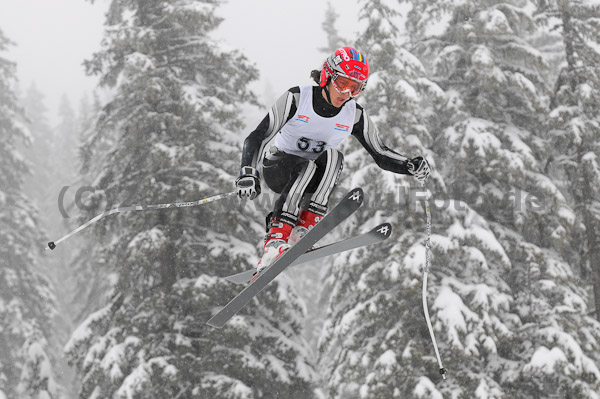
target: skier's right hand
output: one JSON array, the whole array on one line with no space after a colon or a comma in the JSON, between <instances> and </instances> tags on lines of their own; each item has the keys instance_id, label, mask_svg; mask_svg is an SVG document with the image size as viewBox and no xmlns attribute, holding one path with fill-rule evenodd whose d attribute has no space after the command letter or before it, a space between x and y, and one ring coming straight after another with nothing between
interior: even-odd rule
<instances>
[{"instance_id":1,"label":"skier's right hand","mask_svg":"<svg viewBox=\"0 0 600 399\"><path fill-rule=\"evenodd\" d=\"M249 166L243 166L240 172L240 176L236 179L235 183L238 196L242 199L247 198L251 200L255 199L261 192L260 179L258 171L254 168Z\"/></svg>"}]
</instances>

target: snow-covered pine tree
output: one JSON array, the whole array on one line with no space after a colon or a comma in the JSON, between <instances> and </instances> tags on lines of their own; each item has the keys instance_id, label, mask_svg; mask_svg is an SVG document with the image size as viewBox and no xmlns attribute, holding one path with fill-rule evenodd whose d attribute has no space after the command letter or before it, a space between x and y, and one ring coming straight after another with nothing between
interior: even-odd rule
<instances>
[{"instance_id":1,"label":"snow-covered pine tree","mask_svg":"<svg viewBox=\"0 0 600 399\"><path fill-rule=\"evenodd\" d=\"M594 295L594 310L596 319L600 320L600 190L597 185L600 180L600 170L598 158L600 157L600 119L598 112L600 101L600 27L597 22L600 17L600 5L591 2L559 1L549 1L539 3L541 19L561 35L564 64L556 83L552 99L550 116L548 124L553 144L553 170L560 175L561 187L572 203L576 213L580 234L573 239L573 244L579 249L582 268L582 279L592 284Z\"/></svg>"},{"instance_id":2,"label":"snow-covered pine tree","mask_svg":"<svg viewBox=\"0 0 600 399\"><path fill-rule=\"evenodd\" d=\"M48 111L44 102L44 96L32 82L22 101L33 143L23 148L21 152L30 166L31 172L24 177L24 191L38 211L38 222L46 241L51 237L56 237L69 228L68 219L64 219L64 209L67 204L64 187L72 186L78 174L76 169L78 140L74 113L66 96L62 97L58 110L59 124L55 127L51 127L47 115ZM72 254L65 247L60 247L44 260L44 273L52 287L60 287L57 294L55 306L57 311L53 313L55 327L49 341L55 352L61 354L57 357L56 368L62 370L58 377L60 384L64 387L70 386L74 371L68 367L67 361L62 353L62 349L69 337L73 327L73 310L71 293L71 287L77 287L77 284L66 284L72 275L69 265ZM68 209L67 214L73 211Z\"/></svg>"},{"instance_id":3,"label":"snow-covered pine tree","mask_svg":"<svg viewBox=\"0 0 600 399\"><path fill-rule=\"evenodd\" d=\"M81 398L311 398L314 372L301 336L303 306L282 278L275 282L220 331L205 325L206 320L240 290L219 277L249 268L254 264L257 238L264 234L263 219L240 207L236 199L195 208L126 214L101 223L108 233L93 254L97 265L113 271L112 294L109 304L89 315L73 335L66 349L82 375ZM148 204L192 200L231 190L239 165L242 121L237 110L240 104L256 102L247 87L257 72L238 51L224 50L209 36L222 20L215 13L220 2L208 0L135 1L112 1L107 16L107 27L102 49L87 64L88 72L99 75L102 85L113 90L114 97L106 104L92 134L83 146L87 170L98 172L93 184L108 195L93 200L115 206L120 202Z\"/></svg>"},{"instance_id":4,"label":"snow-covered pine tree","mask_svg":"<svg viewBox=\"0 0 600 399\"><path fill-rule=\"evenodd\" d=\"M347 232L370 228L383 221L391 221L394 226L393 237L382 244L338 256L330 270L326 288L329 295L328 316L321 340L320 366L328 384L329 398L410 398L416 387L426 383L424 375L435 381L437 369L420 308L420 272L424 259L424 211L414 200L420 191L412 179L382 171L356 142L350 141L344 149L346 164L341 184L348 187L362 186L370 199L348 226ZM402 39L398 30L399 7L377 1L362 1L361 25L366 27L355 44L369 59L371 74L364 96L359 101L367 110L377 125L384 144L404 154L415 156L421 154L427 157L435 170L436 157L425 148L432 146L428 117L440 108L444 93L436 84L427 79L424 67L414 55L400 46ZM430 185L443 190L443 181L435 171ZM436 227L441 222L436 214Z\"/></svg>"},{"instance_id":5,"label":"snow-covered pine tree","mask_svg":"<svg viewBox=\"0 0 600 399\"><path fill-rule=\"evenodd\" d=\"M15 78L15 64L0 56L0 154L0 243L0 331L0 398L30 398L43 399L59 397L60 387L56 384L53 358L49 342L53 328L51 321L56 312L54 297L48 282L40 273L38 259L41 239L37 225L35 210L23 192L23 178L30 171L23 157L17 150L18 142L31 142L31 136L26 126L21 122L24 118L14 93ZM10 42L0 30L0 53L5 51Z\"/></svg>"},{"instance_id":6,"label":"snow-covered pine tree","mask_svg":"<svg viewBox=\"0 0 600 399\"><path fill-rule=\"evenodd\" d=\"M572 226L572 214L556 186L543 173L545 148L541 128L546 109L547 89L540 68L544 67L542 56L525 40L536 26L525 4L474 1L470 3L411 1L412 9L407 20L414 53L420 55L430 77L439 87L428 81L417 59L380 86L378 72L398 62L398 39L392 36L390 3L366 2L363 8L376 17L366 25L365 38L376 37L361 47L376 50L369 56L374 75L367 88L368 109L377 109L380 131L392 131L393 135L382 134L383 141L408 154L416 154L423 145L432 149L424 152L439 172L428 185L443 202L433 207L434 227L432 240L434 259L429 288L430 308L443 359L450 370L450 379L442 384L422 315L420 296L420 272L425 260L421 229L423 217L407 210L397 212L403 229L395 247L361 251L342 260L334 269L330 310L332 319L324 334L322 363L331 376L330 396L371 398L512 397L550 397L570 385L592 398L597 370L593 363L598 341L597 326L585 317L585 295L567 261L568 249L563 245ZM367 168L354 169L354 179L386 185L377 171L369 176ZM381 44L384 63L378 63L376 42ZM398 99L415 100L412 107L401 106ZM431 103L423 92L446 103ZM426 37L424 32L433 27L437 33Z\"/></svg>"},{"instance_id":7,"label":"snow-covered pine tree","mask_svg":"<svg viewBox=\"0 0 600 399\"><path fill-rule=\"evenodd\" d=\"M569 261L573 258L568 243L574 224L573 214L557 187L544 173L549 148L543 130L548 101L549 85L544 79L545 59L527 40L537 32L530 3L473 1L459 6L451 2L432 3L412 1L415 11L408 19L414 22L421 15L446 13L450 17L447 29L440 35L419 41L419 53L430 61L434 79L459 106L453 118L446 120L447 128L434 142L434 150L445 167L443 172L450 197L464 202L485 219L505 255L501 260L485 259L490 269L480 277L464 275L455 286L457 293L473 293L468 308L476 317L475 329L467 323L462 346L451 341L451 349L464 351L456 360L461 363L462 388L470 397L477 394L550 397L556 394L586 398L596 397L600 373L594 362L598 352L598 325L586 316L585 290L581 287ZM476 285L487 281L489 275L495 275L494 284L504 296L488 296L484 302ZM490 318L487 312L500 302L504 308L502 317ZM481 327L493 338L489 341L473 331ZM470 337L476 337L475 351L469 348ZM414 25L425 26L427 21L422 20ZM474 289L464 290L467 281ZM445 316L437 312L438 319Z\"/></svg>"}]
</instances>

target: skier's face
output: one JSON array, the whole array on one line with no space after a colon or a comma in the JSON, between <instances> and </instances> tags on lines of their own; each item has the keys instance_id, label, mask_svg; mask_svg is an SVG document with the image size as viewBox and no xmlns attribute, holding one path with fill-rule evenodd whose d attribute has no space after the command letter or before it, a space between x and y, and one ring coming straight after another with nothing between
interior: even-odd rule
<instances>
[{"instance_id":1,"label":"skier's face","mask_svg":"<svg viewBox=\"0 0 600 399\"><path fill-rule=\"evenodd\" d=\"M350 97L350 93L348 92L341 92L337 89L333 83L334 82L330 82L328 87L330 95L331 103L334 107L338 108L342 106Z\"/></svg>"}]
</instances>

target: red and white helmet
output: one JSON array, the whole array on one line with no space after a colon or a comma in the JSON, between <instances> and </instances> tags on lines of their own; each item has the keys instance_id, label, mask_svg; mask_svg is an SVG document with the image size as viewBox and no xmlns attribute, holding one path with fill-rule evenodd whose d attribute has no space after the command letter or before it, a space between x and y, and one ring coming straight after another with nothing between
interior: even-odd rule
<instances>
[{"instance_id":1,"label":"red and white helmet","mask_svg":"<svg viewBox=\"0 0 600 399\"><path fill-rule=\"evenodd\" d=\"M342 47L337 50L325 60L320 77L320 86L325 87L328 83L330 77L335 88L342 93L347 91L353 99L358 96L365 88L369 75L369 67L366 57L359 51L351 47Z\"/></svg>"}]
</instances>

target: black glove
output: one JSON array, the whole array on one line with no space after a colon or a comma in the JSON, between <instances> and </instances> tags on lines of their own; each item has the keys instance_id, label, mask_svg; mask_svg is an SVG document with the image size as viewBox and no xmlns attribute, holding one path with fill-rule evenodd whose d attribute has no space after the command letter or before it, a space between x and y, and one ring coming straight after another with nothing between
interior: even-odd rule
<instances>
[{"instance_id":1,"label":"black glove","mask_svg":"<svg viewBox=\"0 0 600 399\"><path fill-rule=\"evenodd\" d=\"M237 193L239 197L243 199L247 198L251 200L255 199L261 192L260 179L258 171L254 168L249 166L243 166L240 172L240 176L236 179L235 184L237 189Z\"/></svg>"},{"instance_id":2,"label":"black glove","mask_svg":"<svg viewBox=\"0 0 600 399\"><path fill-rule=\"evenodd\" d=\"M408 170L419 182L424 183L427 179L430 173L430 167L426 159L420 156L412 159L407 163Z\"/></svg>"}]
</instances>

